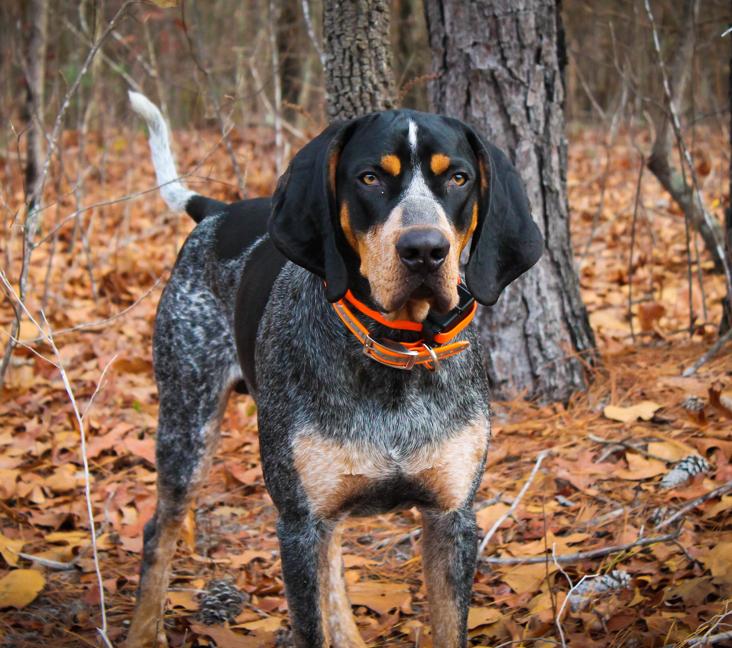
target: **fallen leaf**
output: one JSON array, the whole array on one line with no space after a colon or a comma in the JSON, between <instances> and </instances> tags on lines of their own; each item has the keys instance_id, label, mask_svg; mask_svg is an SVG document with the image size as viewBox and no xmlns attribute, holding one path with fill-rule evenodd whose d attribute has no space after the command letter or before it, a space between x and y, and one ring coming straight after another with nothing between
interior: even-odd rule
<instances>
[{"instance_id":1,"label":"fallen leaf","mask_svg":"<svg viewBox=\"0 0 732 648\"><path fill-rule=\"evenodd\" d=\"M690 455L697 454L693 447L677 440L666 440L660 441L649 442L647 449L649 453L671 462L677 462Z\"/></svg>"},{"instance_id":2,"label":"fallen leaf","mask_svg":"<svg viewBox=\"0 0 732 648\"><path fill-rule=\"evenodd\" d=\"M556 565L549 561L546 563L520 565L508 568L501 574L501 579L507 584L518 594L530 593L539 589L542 581L546 578L547 574L556 570Z\"/></svg>"},{"instance_id":3,"label":"fallen leaf","mask_svg":"<svg viewBox=\"0 0 732 648\"><path fill-rule=\"evenodd\" d=\"M717 582L723 582L728 584L732 584L732 541L720 542L710 549L702 553L699 557L700 560L710 572Z\"/></svg>"},{"instance_id":4,"label":"fallen leaf","mask_svg":"<svg viewBox=\"0 0 732 648\"><path fill-rule=\"evenodd\" d=\"M283 618L273 616L242 624L240 627L254 632L259 631L270 632L274 632L280 628Z\"/></svg>"},{"instance_id":5,"label":"fallen leaf","mask_svg":"<svg viewBox=\"0 0 732 648\"><path fill-rule=\"evenodd\" d=\"M510 507L502 502L498 502L480 509L476 514L476 521L479 528L485 533L490 529L493 525Z\"/></svg>"},{"instance_id":6,"label":"fallen leaf","mask_svg":"<svg viewBox=\"0 0 732 648\"><path fill-rule=\"evenodd\" d=\"M202 624L194 623L190 626L193 632L213 639L216 643L217 648L261 648L262 644L260 639L241 635L234 633L231 629L221 626L207 626Z\"/></svg>"},{"instance_id":7,"label":"fallen leaf","mask_svg":"<svg viewBox=\"0 0 732 648\"><path fill-rule=\"evenodd\" d=\"M154 466L155 464L155 444L154 440L150 438L138 439L134 437L128 437L124 439L124 444L127 450L133 454L144 459Z\"/></svg>"},{"instance_id":8,"label":"fallen leaf","mask_svg":"<svg viewBox=\"0 0 732 648\"><path fill-rule=\"evenodd\" d=\"M620 468L613 474L621 479L639 481L660 475L666 473L668 469L665 463L656 459L650 458L631 452L626 454L626 460L628 464L628 469Z\"/></svg>"},{"instance_id":9,"label":"fallen leaf","mask_svg":"<svg viewBox=\"0 0 732 648\"><path fill-rule=\"evenodd\" d=\"M408 606L411 601L411 594L405 584L390 583L372 580L367 580L348 586L348 593L352 605L361 605L367 607L381 615L387 614L391 609L398 608L402 609Z\"/></svg>"},{"instance_id":10,"label":"fallen leaf","mask_svg":"<svg viewBox=\"0 0 732 648\"><path fill-rule=\"evenodd\" d=\"M71 464L65 464L60 466L49 476L45 479L44 484L55 493L65 493L73 490L83 482L83 477L79 472L77 467Z\"/></svg>"},{"instance_id":11,"label":"fallen leaf","mask_svg":"<svg viewBox=\"0 0 732 648\"><path fill-rule=\"evenodd\" d=\"M499 620L503 616L496 607L485 607L481 608L475 607L470 607L468 614L468 629L471 630L480 626L491 624Z\"/></svg>"},{"instance_id":12,"label":"fallen leaf","mask_svg":"<svg viewBox=\"0 0 732 648\"><path fill-rule=\"evenodd\" d=\"M77 531L58 532L54 532L44 535L44 541L51 543L60 543L67 544L74 547L85 545L91 542L90 534L88 531L76 530Z\"/></svg>"},{"instance_id":13,"label":"fallen leaf","mask_svg":"<svg viewBox=\"0 0 732 648\"><path fill-rule=\"evenodd\" d=\"M45 584L45 578L39 571L31 569L19 569L11 571L0 580L0 608L5 607L10 607L23 608L32 602L43 588Z\"/></svg>"},{"instance_id":14,"label":"fallen leaf","mask_svg":"<svg viewBox=\"0 0 732 648\"><path fill-rule=\"evenodd\" d=\"M236 554L229 556L233 568L239 568L248 564L255 560L261 560L265 562L272 562L272 555L270 552L253 550L246 550L240 554Z\"/></svg>"},{"instance_id":15,"label":"fallen leaf","mask_svg":"<svg viewBox=\"0 0 732 648\"><path fill-rule=\"evenodd\" d=\"M652 401L643 401L633 406L627 407L608 405L603 409L603 413L606 418L627 423L640 419L647 421L652 419L655 412L662 406Z\"/></svg>"},{"instance_id":16,"label":"fallen leaf","mask_svg":"<svg viewBox=\"0 0 732 648\"><path fill-rule=\"evenodd\" d=\"M198 600L194 592L186 591L167 591L167 597L172 607L178 607L190 611L197 611L199 608Z\"/></svg>"},{"instance_id":17,"label":"fallen leaf","mask_svg":"<svg viewBox=\"0 0 732 648\"><path fill-rule=\"evenodd\" d=\"M20 552L25 544L25 541L18 539L12 539L0 534L0 553L3 557L6 563L10 566L16 566L18 562L18 557L17 553Z\"/></svg>"}]
</instances>

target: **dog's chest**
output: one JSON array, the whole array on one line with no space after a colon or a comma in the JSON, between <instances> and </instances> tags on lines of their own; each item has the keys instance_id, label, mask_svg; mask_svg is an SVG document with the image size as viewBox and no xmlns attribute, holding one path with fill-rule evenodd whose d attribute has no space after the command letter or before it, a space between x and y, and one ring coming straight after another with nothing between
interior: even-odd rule
<instances>
[{"instance_id":1,"label":"dog's chest","mask_svg":"<svg viewBox=\"0 0 732 648\"><path fill-rule=\"evenodd\" d=\"M313 429L304 430L294 438L292 450L296 469L309 504L317 515L324 517L337 517L346 513L357 515L374 513L412 505L423 505L449 510L461 507L472 491L474 480L483 463L489 435L489 426L485 419L463 427L449 437L407 449L365 441L343 441L326 438Z\"/></svg>"}]
</instances>

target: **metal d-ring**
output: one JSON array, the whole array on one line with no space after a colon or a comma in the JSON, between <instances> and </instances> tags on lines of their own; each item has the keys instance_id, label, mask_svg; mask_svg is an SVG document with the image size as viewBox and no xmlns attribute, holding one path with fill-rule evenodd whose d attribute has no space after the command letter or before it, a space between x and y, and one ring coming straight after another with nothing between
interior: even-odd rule
<instances>
[{"instance_id":1,"label":"metal d-ring","mask_svg":"<svg viewBox=\"0 0 732 648\"><path fill-rule=\"evenodd\" d=\"M440 365L437 355L433 349L425 343L423 343L423 346L427 351L431 357L432 365L427 364L425 365L427 369L433 372L438 370Z\"/></svg>"}]
</instances>

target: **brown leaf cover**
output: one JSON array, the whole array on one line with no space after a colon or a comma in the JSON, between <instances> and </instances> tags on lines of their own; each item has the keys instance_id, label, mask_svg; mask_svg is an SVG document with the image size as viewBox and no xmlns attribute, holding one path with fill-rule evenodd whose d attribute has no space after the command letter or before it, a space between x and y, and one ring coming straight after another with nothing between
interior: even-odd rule
<instances>
[{"instance_id":1,"label":"brown leaf cover","mask_svg":"<svg viewBox=\"0 0 732 648\"><path fill-rule=\"evenodd\" d=\"M628 264L638 158L631 144L614 146L603 210L598 214L602 134L588 129L571 137L568 187L582 290L604 359L589 390L565 404L541 406L520 400L495 404L494 439L475 507L483 534L507 511L541 450L552 449L527 494L489 543L483 557L545 557L541 564L479 564L469 618L471 645L543 645L537 637L560 642L559 623L568 646L657 646L681 641L722 614L732 591L732 495L711 499L682 518L677 541L648 545L594 559L556 564L552 557L632 542L653 534L653 514L664 515L731 479L730 356L720 355L691 379L679 376L712 341L725 288L701 253L704 300L696 283L689 295L683 220L652 178L644 178L633 262ZM193 225L186 216L168 213L157 195L143 135L89 138L82 153L75 133L66 133L63 145L65 176L47 191L40 235L48 239L34 251L30 275L34 288L28 306L36 313L48 284L46 312L81 411L98 388L86 418L92 497L112 642L121 644L133 607L144 524L155 508L154 436L158 398L152 374L150 337L157 301L178 249ZM95 646L100 614L85 504L78 428L56 368L22 347L15 355L0 402L0 590L2 646ZM186 525L173 568L166 620L171 646L273 646L288 624L275 532L275 509L265 490L259 466L255 410L249 397L233 396L227 412L219 451L208 481ZM361 633L371 646L431 646L416 511L351 521L345 535L346 576ZM225 200L235 198L233 184L213 179L230 177L230 163L214 132L175 134L180 169L195 169L190 186ZM250 599L229 628L203 626L195 618L197 595L211 579L229 577ZM231 135L252 195L267 195L275 183L270 132L253 130ZM606 574L616 568L631 574L630 588L605 594L575 612L563 600L583 575ZM727 203L720 137L706 136L705 195L718 206ZM672 463L695 452L710 461L712 470L666 492L657 486ZM7 159L0 174L15 209L23 202L18 166ZM69 219L76 209L73 179L79 177L79 159L92 171L85 176L83 205L96 205ZM52 355L47 346L33 342L39 333L25 321L20 337L46 358ZM704 416L691 416L681 405L690 394L703 400ZM17 269L20 236L10 235L8 253ZM0 312L1 327L7 332L13 314L6 300ZM99 375L116 355L101 385ZM688 336L690 308L693 336Z\"/></svg>"}]
</instances>

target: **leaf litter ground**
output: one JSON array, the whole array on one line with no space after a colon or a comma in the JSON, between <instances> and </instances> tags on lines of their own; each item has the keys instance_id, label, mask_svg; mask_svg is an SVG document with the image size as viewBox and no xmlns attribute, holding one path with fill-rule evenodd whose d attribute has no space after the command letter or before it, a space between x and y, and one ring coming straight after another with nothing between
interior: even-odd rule
<instances>
[{"instance_id":1,"label":"leaf litter ground","mask_svg":"<svg viewBox=\"0 0 732 648\"><path fill-rule=\"evenodd\" d=\"M712 343L724 288L704 254L692 270L693 290L689 297L683 218L650 176L643 178L632 265L629 259L639 157L630 143L614 145L606 178L602 134L585 128L571 136L569 184L575 249L584 297L604 360L589 390L564 405L541 406L520 400L494 404L494 439L475 506L482 535L509 510L541 451L551 450L526 493L481 554L469 618L471 645L680 646L693 632L725 632L732 584L732 492L709 500L662 528L654 527L685 504L732 480L732 400L729 355L721 354L690 379L679 376ZM143 526L154 510L154 435L157 405L149 346L156 304L175 255L192 225L187 218L166 212L155 192L85 210L74 220L78 188L65 179L48 189L41 233L48 241L35 250L30 275L35 288L29 306L36 310L48 285L45 310L76 396L83 408L97 388L101 373L114 358L87 414L88 452L110 638L120 644L133 608ZM11 646L98 646L99 600L86 518L78 430L56 368L26 349L17 350L0 403L0 644ZM173 568L166 619L172 646L218 645L222 647L287 645L287 616L275 534L275 509L265 490L259 465L255 409L248 397L233 396L227 412L219 451L211 474L185 526ZM349 522L345 536L346 579L360 629L369 646L431 646L425 592L422 586L418 514L409 511ZM81 205L97 204L154 187L143 135L106 137L106 153L93 137L82 146L76 133L68 132L63 141L65 178L78 178L77 160L88 156ZM188 183L206 193L233 200L233 185L215 179L230 177L230 163L212 133L177 133L175 138L182 169L196 169ZM274 182L267 132L252 130L233 139L252 195L267 195ZM197 616L199 596L212 579L227 579L247 596L242 612L228 625L205 626ZM722 138L698 136L704 193L718 215L728 201ZM23 200L16 160L8 153L3 157L4 203L16 210ZM672 488L660 488L665 475L689 455L705 459L709 467ZM673 539L564 563L563 557L671 534ZM52 354L27 321L19 336L47 358ZM14 277L18 269L19 229L10 223L6 229ZM0 317L7 332L12 313L6 300ZM632 284L632 318L628 317L629 288ZM688 335L690 303L693 314L692 337Z\"/></svg>"}]
</instances>

